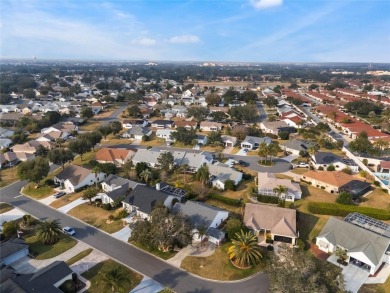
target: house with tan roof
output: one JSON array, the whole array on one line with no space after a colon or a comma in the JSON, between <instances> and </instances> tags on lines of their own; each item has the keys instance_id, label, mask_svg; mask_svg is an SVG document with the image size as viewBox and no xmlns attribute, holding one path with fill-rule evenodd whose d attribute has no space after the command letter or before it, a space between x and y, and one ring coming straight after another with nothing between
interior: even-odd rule
<instances>
[{"instance_id":1,"label":"house with tan roof","mask_svg":"<svg viewBox=\"0 0 390 293\"><path fill-rule=\"evenodd\" d=\"M258 194L269 196L274 196L279 197L284 200L293 202L294 200L301 199L302 193L301 189L299 184L287 179L281 179L277 178L274 174L266 172L267 173L258 173ZM287 192L280 195L273 190L279 186L283 186L287 188Z\"/></svg>"},{"instance_id":2,"label":"house with tan roof","mask_svg":"<svg viewBox=\"0 0 390 293\"><path fill-rule=\"evenodd\" d=\"M101 148L96 152L95 156L95 160L99 162L100 163L112 163L118 166L120 166L131 160L135 153L134 151L126 149L114 148Z\"/></svg>"},{"instance_id":3,"label":"house with tan roof","mask_svg":"<svg viewBox=\"0 0 390 293\"><path fill-rule=\"evenodd\" d=\"M207 121L202 121L200 124L200 130L205 131L220 131L222 128L222 124L217 122Z\"/></svg>"},{"instance_id":4,"label":"house with tan roof","mask_svg":"<svg viewBox=\"0 0 390 293\"><path fill-rule=\"evenodd\" d=\"M97 182L99 182L108 176L104 172L99 172L95 174L89 169L76 165L70 165L66 167L61 172L54 177L54 181L62 185L65 191L69 193L74 192L79 189L87 186L91 186Z\"/></svg>"},{"instance_id":5,"label":"house with tan roof","mask_svg":"<svg viewBox=\"0 0 390 293\"><path fill-rule=\"evenodd\" d=\"M29 141L23 144L17 144L12 147L11 148L12 151L16 153L21 152L31 154L35 154L40 147L43 147L47 149L51 149L52 148L52 144L51 143L46 141L42 141L32 140L33 141Z\"/></svg>"},{"instance_id":6,"label":"house with tan roof","mask_svg":"<svg viewBox=\"0 0 390 293\"><path fill-rule=\"evenodd\" d=\"M296 245L298 234L296 226L296 210L266 205L249 203L245 204L244 221L245 226L254 231L257 236L260 232L269 233L273 241L285 242L294 245Z\"/></svg>"},{"instance_id":7,"label":"house with tan roof","mask_svg":"<svg viewBox=\"0 0 390 293\"><path fill-rule=\"evenodd\" d=\"M337 194L343 191L350 193L354 199L366 193L370 190L371 186L368 182L362 181L357 179L351 175L347 174L343 172L333 171L315 171L311 170L306 172L301 175L301 180L308 182L310 182L312 186L323 189L328 192Z\"/></svg>"},{"instance_id":8,"label":"house with tan roof","mask_svg":"<svg viewBox=\"0 0 390 293\"><path fill-rule=\"evenodd\" d=\"M184 121L175 121L175 128L182 127L183 127L190 130L191 129L196 129L198 124L196 121L188 121L182 120Z\"/></svg>"}]
</instances>

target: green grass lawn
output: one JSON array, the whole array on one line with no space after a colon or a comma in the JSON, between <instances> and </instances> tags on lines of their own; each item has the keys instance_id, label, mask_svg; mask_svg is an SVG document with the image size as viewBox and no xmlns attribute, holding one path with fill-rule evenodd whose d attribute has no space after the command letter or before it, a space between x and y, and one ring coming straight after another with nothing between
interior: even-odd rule
<instances>
[{"instance_id":1,"label":"green grass lawn","mask_svg":"<svg viewBox=\"0 0 390 293\"><path fill-rule=\"evenodd\" d=\"M55 194L55 192L53 188L49 186L45 185L40 185L37 189L35 183L30 183L23 189L23 193L26 195L38 200L45 198L51 195Z\"/></svg>"},{"instance_id":2,"label":"green grass lawn","mask_svg":"<svg viewBox=\"0 0 390 293\"><path fill-rule=\"evenodd\" d=\"M67 261L66 260L66 264L70 266L71 265L82 259L91 253L94 250L91 248L89 248L83 251L71 258Z\"/></svg>"},{"instance_id":3,"label":"green grass lawn","mask_svg":"<svg viewBox=\"0 0 390 293\"><path fill-rule=\"evenodd\" d=\"M72 161L72 164L81 166L88 163L90 160L94 160L95 158L95 153L92 149L92 151L85 153L82 157L82 161L81 158L79 155Z\"/></svg>"},{"instance_id":4,"label":"green grass lawn","mask_svg":"<svg viewBox=\"0 0 390 293\"><path fill-rule=\"evenodd\" d=\"M106 288L101 282L99 282L100 278L99 273L103 274L113 269L114 268L119 267L120 271L126 276L126 280L121 284L123 288L122 292L129 292L139 284L142 280L143 276L120 264L112 260L108 260L101 262L94 266L90 269L81 275L92 283L90 287L86 292L95 293L102 293L111 292L111 289Z\"/></svg>"},{"instance_id":5,"label":"green grass lawn","mask_svg":"<svg viewBox=\"0 0 390 293\"><path fill-rule=\"evenodd\" d=\"M45 245L39 240L37 236L33 235L24 238L26 242L29 246L30 250L36 259L40 260L52 258L72 248L77 244L76 240L66 235L61 235L60 240L56 243L52 245Z\"/></svg>"},{"instance_id":6,"label":"green grass lawn","mask_svg":"<svg viewBox=\"0 0 390 293\"><path fill-rule=\"evenodd\" d=\"M232 244L229 242L222 246L217 248L214 254L210 256L206 257L201 257L187 256L181 264L181 268L182 268L190 272L205 278L210 279L226 281L227 280L237 280L242 279L264 270L266 266L265 260L261 261L258 265L252 268L244 270L243 269L239 269L232 265L230 260L227 254L228 247ZM266 258L266 249L262 250L263 258Z\"/></svg>"},{"instance_id":7,"label":"green grass lawn","mask_svg":"<svg viewBox=\"0 0 390 293\"><path fill-rule=\"evenodd\" d=\"M365 284L359 289L358 293L389 293L390 291L390 277L388 277L385 283L381 284Z\"/></svg>"},{"instance_id":8,"label":"green grass lawn","mask_svg":"<svg viewBox=\"0 0 390 293\"><path fill-rule=\"evenodd\" d=\"M172 258L177 252L172 251L166 252L161 251L157 249L152 249L144 246L136 242L132 241L130 243L135 246L152 254L156 256L165 260Z\"/></svg>"},{"instance_id":9,"label":"green grass lawn","mask_svg":"<svg viewBox=\"0 0 390 293\"><path fill-rule=\"evenodd\" d=\"M0 179L1 177L0 184L0 188L4 187L13 183L17 181L18 180L17 175L17 166L15 166L13 167L0 170Z\"/></svg>"},{"instance_id":10,"label":"green grass lawn","mask_svg":"<svg viewBox=\"0 0 390 293\"><path fill-rule=\"evenodd\" d=\"M4 213L13 209L14 209L14 207L6 203L0 203L0 214Z\"/></svg>"}]
</instances>

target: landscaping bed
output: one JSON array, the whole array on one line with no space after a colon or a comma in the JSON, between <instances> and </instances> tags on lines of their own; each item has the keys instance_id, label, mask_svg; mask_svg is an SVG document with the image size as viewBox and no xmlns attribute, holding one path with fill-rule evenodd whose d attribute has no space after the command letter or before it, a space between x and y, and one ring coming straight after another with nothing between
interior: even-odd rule
<instances>
[{"instance_id":1,"label":"landscaping bed","mask_svg":"<svg viewBox=\"0 0 390 293\"><path fill-rule=\"evenodd\" d=\"M117 210L112 210L108 211L90 204L88 203L84 203L74 208L68 212L68 214L77 218L91 225L103 230L108 233L114 233L120 230L124 227L121 219L118 220L108 221L108 216L112 215L116 216Z\"/></svg>"},{"instance_id":2,"label":"landscaping bed","mask_svg":"<svg viewBox=\"0 0 390 293\"><path fill-rule=\"evenodd\" d=\"M254 267L247 269L241 269L234 266L231 262L227 254L227 250L231 244L229 241L220 247L218 247L213 255L206 257L202 257L188 256L183 260L180 267L190 272L205 278L209 279L225 281L232 280L237 280L245 278L250 276L256 273L264 270L266 266L264 259L266 256L266 250L264 249L262 250L263 260L259 264Z\"/></svg>"},{"instance_id":3,"label":"landscaping bed","mask_svg":"<svg viewBox=\"0 0 390 293\"><path fill-rule=\"evenodd\" d=\"M94 250L91 248L89 248L79 253L65 262L69 266L73 264L82 259L91 253Z\"/></svg>"},{"instance_id":4,"label":"landscaping bed","mask_svg":"<svg viewBox=\"0 0 390 293\"><path fill-rule=\"evenodd\" d=\"M122 292L129 292L137 286L142 280L143 276L120 264L114 261L109 259L109 260L104 261L97 264L81 275L92 283L86 292L95 293L106 293L107 291L105 287L101 285L100 279L99 272L103 274L117 267L118 267L122 274L126 275L127 277L125 281L121 282Z\"/></svg>"}]
</instances>

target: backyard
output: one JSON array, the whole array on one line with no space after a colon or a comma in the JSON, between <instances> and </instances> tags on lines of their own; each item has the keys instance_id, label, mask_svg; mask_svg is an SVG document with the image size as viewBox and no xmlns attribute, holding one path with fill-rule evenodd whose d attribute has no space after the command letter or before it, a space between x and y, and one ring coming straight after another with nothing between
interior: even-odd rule
<instances>
[{"instance_id":1,"label":"backyard","mask_svg":"<svg viewBox=\"0 0 390 293\"><path fill-rule=\"evenodd\" d=\"M121 291L125 292L129 292L139 284L142 280L143 276L120 264L112 260L108 260L101 262L91 268L87 271L82 274L82 276L91 282L91 285L86 292L95 293L105 293L112 290L107 290L107 288L101 280L101 274L105 275L104 274L114 269L115 268L119 268L120 274L124 275L124 279L121 283L122 290Z\"/></svg>"},{"instance_id":2,"label":"backyard","mask_svg":"<svg viewBox=\"0 0 390 293\"><path fill-rule=\"evenodd\" d=\"M237 280L245 278L250 276L256 273L264 270L266 266L265 257L266 259L266 250L264 249L262 250L263 260L256 266L252 268L245 270L239 269L234 266L231 262L227 254L227 250L231 244L229 241L220 247L217 247L215 253L210 256L206 257L202 257L188 256L182 261L181 266L185 270L205 278L209 279L225 281Z\"/></svg>"},{"instance_id":3,"label":"backyard","mask_svg":"<svg viewBox=\"0 0 390 293\"><path fill-rule=\"evenodd\" d=\"M108 233L114 233L120 230L124 227L121 219L117 219L110 221L108 219L110 215L116 216L120 209L107 211L102 208L91 205L88 202L83 204L79 205L74 208L68 212L68 214L77 218L91 225L103 230Z\"/></svg>"}]
</instances>

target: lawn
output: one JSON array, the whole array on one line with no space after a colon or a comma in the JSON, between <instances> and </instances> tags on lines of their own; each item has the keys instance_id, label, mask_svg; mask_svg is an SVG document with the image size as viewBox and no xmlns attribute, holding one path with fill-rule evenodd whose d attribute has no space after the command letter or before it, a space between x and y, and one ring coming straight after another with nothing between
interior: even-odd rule
<instances>
[{"instance_id":1,"label":"lawn","mask_svg":"<svg viewBox=\"0 0 390 293\"><path fill-rule=\"evenodd\" d=\"M0 188L11 184L17 181L18 180L17 175L17 166L15 166L13 167L0 170L0 179L1 177L0 184Z\"/></svg>"},{"instance_id":2,"label":"lawn","mask_svg":"<svg viewBox=\"0 0 390 293\"><path fill-rule=\"evenodd\" d=\"M138 242L130 241L131 244L154 255L165 260L169 259L176 255L177 252L172 251L164 252L157 249L147 248L149 247L144 246Z\"/></svg>"},{"instance_id":3,"label":"lawn","mask_svg":"<svg viewBox=\"0 0 390 293\"><path fill-rule=\"evenodd\" d=\"M233 149L230 153L230 154L234 154L238 153L241 149L240 147L233 147Z\"/></svg>"},{"instance_id":4,"label":"lawn","mask_svg":"<svg viewBox=\"0 0 390 293\"><path fill-rule=\"evenodd\" d=\"M117 267L118 267L121 273L125 276L125 280L121 283L123 292L129 292L139 284L142 280L143 276L120 264L112 260L108 260L101 262L94 266L90 269L82 274L82 276L91 282L91 286L89 288L86 292L101 293L105 293L111 291L111 288L107 288L100 282L100 278L99 273L103 274Z\"/></svg>"},{"instance_id":5,"label":"lawn","mask_svg":"<svg viewBox=\"0 0 390 293\"><path fill-rule=\"evenodd\" d=\"M76 240L68 236L63 234L58 242L52 245L46 245L41 242L36 235L28 236L24 238L27 244L29 244L29 248L31 252L35 257L36 259L40 260L52 258L72 248L77 244Z\"/></svg>"},{"instance_id":6,"label":"lawn","mask_svg":"<svg viewBox=\"0 0 390 293\"><path fill-rule=\"evenodd\" d=\"M45 198L51 195L55 194L55 190L50 186L44 185L41 184L37 189L36 187L36 183L30 183L25 187L23 189L23 193L26 195L38 200Z\"/></svg>"},{"instance_id":7,"label":"lawn","mask_svg":"<svg viewBox=\"0 0 390 293\"><path fill-rule=\"evenodd\" d=\"M93 119L91 119L79 127L79 130L82 131L93 131L97 129L101 124L101 121L97 121Z\"/></svg>"},{"instance_id":8,"label":"lawn","mask_svg":"<svg viewBox=\"0 0 390 293\"><path fill-rule=\"evenodd\" d=\"M292 173L300 175L307 172L309 170L306 168L300 168L298 167L291 170Z\"/></svg>"},{"instance_id":9,"label":"lawn","mask_svg":"<svg viewBox=\"0 0 390 293\"><path fill-rule=\"evenodd\" d=\"M188 256L182 261L181 266L185 270L205 278L209 279L226 281L229 280L237 280L245 278L250 276L256 273L264 270L266 266L266 262L262 261L256 266L252 268L245 270L239 269L232 265L227 253L228 248L231 244L229 241L222 246L217 248L214 254L210 256L206 257L200 257ZM265 249L262 251L264 258L266 253Z\"/></svg>"},{"instance_id":10,"label":"lawn","mask_svg":"<svg viewBox=\"0 0 390 293\"><path fill-rule=\"evenodd\" d=\"M0 203L0 214L2 214L13 209L14 209L14 207L6 203Z\"/></svg>"},{"instance_id":11,"label":"lawn","mask_svg":"<svg viewBox=\"0 0 390 293\"><path fill-rule=\"evenodd\" d=\"M358 293L386 293L390 292L390 277L388 277L385 283L381 284L364 284L358 291Z\"/></svg>"},{"instance_id":12,"label":"lawn","mask_svg":"<svg viewBox=\"0 0 390 293\"><path fill-rule=\"evenodd\" d=\"M309 249L312 242L313 244L313 239L317 236L322 229L326 223L330 216L324 215L314 215L307 213L299 212L297 218L297 229L299 232L299 237L305 244L305 249Z\"/></svg>"},{"instance_id":13,"label":"lawn","mask_svg":"<svg viewBox=\"0 0 390 293\"><path fill-rule=\"evenodd\" d=\"M91 253L94 250L91 248L89 248L79 253L65 262L69 266L73 264L82 259Z\"/></svg>"},{"instance_id":14,"label":"lawn","mask_svg":"<svg viewBox=\"0 0 390 293\"><path fill-rule=\"evenodd\" d=\"M108 219L109 215L114 215L118 212L113 210L107 211L102 208L97 207L88 203L84 203L74 208L68 212L68 214L77 218L91 225L103 230L108 233L114 233L120 230L124 227L122 221L123 220L115 220L109 223Z\"/></svg>"},{"instance_id":15,"label":"lawn","mask_svg":"<svg viewBox=\"0 0 390 293\"><path fill-rule=\"evenodd\" d=\"M87 164L90 160L94 160L95 158L95 152L93 151L91 151L84 154L83 153L82 161L81 158L79 155L75 157L75 158L72 162L72 164L78 165L82 166L81 165Z\"/></svg>"},{"instance_id":16,"label":"lawn","mask_svg":"<svg viewBox=\"0 0 390 293\"><path fill-rule=\"evenodd\" d=\"M50 202L50 206L57 209L68 204L73 201L79 199L83 194L83 190L82 192L67 194L56 200L51 203Z\"/></svg>"},{"instance_id":17,"label":"lawn","mask_svg":"<svg viewBox=\"0 0 390 293\"><path fill-rule=\"evenodd\" d=\"M387 192L381 191L383 190L376 188L378 189L375 189L370 193L366 196L362 198L362 202L363 201L360 205L360 206L364 206L382 209L390 209L390 196Z\"/></svg>"}]
</instances>

